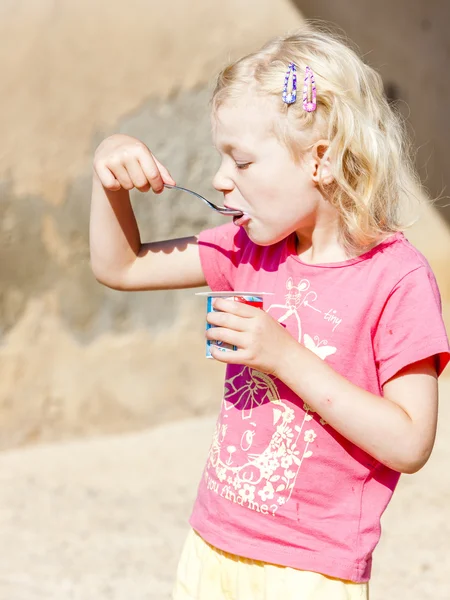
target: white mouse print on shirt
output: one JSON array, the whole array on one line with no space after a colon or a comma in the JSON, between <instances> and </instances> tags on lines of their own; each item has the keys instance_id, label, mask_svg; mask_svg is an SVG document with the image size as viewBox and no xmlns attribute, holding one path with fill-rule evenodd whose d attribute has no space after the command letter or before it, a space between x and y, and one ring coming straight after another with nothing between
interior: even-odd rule
<instances>
[{"instance_id":1,"label":"white mouse print on shirt","mask_svg":"<svg viewBox=\"0 0 450 600\"><path fill-rule=\"evenodd\" d=\"M302 326L299 312L302 307L306 307L319 312L323 312L318 309L313 307L311 303L317 301L317 296L316 292L310 290L310 284L309 280L305 279L300 280L296 286L291 276L286 282L287 293L285 295L285 304L273 304L268 307L267 312L273 316L280 324L288 326L291 333L300 343L302 340Z\"/></svg>"}]
</instances>

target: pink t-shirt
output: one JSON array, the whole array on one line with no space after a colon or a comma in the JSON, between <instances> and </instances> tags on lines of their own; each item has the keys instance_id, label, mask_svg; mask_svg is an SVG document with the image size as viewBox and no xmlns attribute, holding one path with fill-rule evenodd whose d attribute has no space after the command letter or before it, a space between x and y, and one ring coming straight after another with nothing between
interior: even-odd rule
<instances>
[{"instance_id":1,"label":"pink t-shirt","mask_svg":"<svg viewBox=\"0 0 450 600\"><path fill-rule=\"evenodd\" d=\"M227 369L221 410L190 522L192 526L207 542L229 553L270 563L318 572L341 579L363 582L370 578L372 553L380 537L380 519L398 482L399 474L377 461L338 433L285 385L275 378L241 365L229 365ZM310 265L302 262L296 254L294 235L270 247L260 247L251 242L243 229L228 224L199 234L200 254L206 280L213 291L232 290L274 293L264 297L264 309L287 328L294 337L349 380L372 393L381 394L383 384L407 364L435 355L438 372L442 372L449 359L449 346L441 314L440 298L435 279L425 259L399 232L361 257L337 263Z\"/></svg>"}]
</instances>

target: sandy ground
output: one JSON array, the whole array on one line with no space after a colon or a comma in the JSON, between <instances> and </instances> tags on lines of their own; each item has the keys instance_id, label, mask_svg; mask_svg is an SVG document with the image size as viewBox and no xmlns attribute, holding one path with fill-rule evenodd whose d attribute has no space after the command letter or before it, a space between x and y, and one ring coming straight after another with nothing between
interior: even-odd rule
<instances>
[{"instance_id":1,"label":"sandy ground","mask_svg":"<svg viewBox=\"0 0 450 600\"><path fill-rule=\"evenodd\" d=\"M214 418L201 418L174 423L140 433L11 451L0 454L0 534L2 553L0 564L0 600L168 600L178 556L187 528L187 519L209 444ZM410 600L448 600L450 593L449 513L450 487L447 466L450 460L450 379L442 380L440 428L434 453L426 467L415 476L403 476L393 501L384 516L384 538L376 552L371 600L406 598Z\"/></svg>"}]
</instances>

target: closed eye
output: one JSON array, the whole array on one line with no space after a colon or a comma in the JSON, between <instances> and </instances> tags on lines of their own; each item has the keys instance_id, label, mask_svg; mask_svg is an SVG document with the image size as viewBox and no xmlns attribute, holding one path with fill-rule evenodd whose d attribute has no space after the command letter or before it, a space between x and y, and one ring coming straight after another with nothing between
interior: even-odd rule
<instances>
[{"instance_id":1,"label":"closed eye","mask_svg":"<svg viewBox=\"0 0 450 600\"><path fill-rule=\"evenodd\" d=\"M242 170L247 169L250 165L251 164L250 162L246 163L238 163L236 162L235 164L237 169Z\"/></svg>"}]
</instances>

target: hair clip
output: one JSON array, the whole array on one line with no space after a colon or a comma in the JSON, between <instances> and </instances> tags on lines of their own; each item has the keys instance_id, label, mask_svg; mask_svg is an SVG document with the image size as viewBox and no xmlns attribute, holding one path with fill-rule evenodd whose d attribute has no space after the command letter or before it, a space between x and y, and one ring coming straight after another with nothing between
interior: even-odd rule
<instances>
[{"instance_id":1,"label":"hair clip","mask_svg":"<svg viewBox=\"0 0 450 600\"><path fill-rule=\"evenodd\" d=\"M282 96L283 102L289 105L295 103L297 98L297 84L296 67L294 63L290 63L285 77ZM290 93L288 90L289 80L292 76L292 87Z\"/></svg>"},{"instance_id":2,"label":"hair clip","mask_svg":"<svg viewBox=\"0 0 450 600\"><path fill-rule=\"evenodd\" d=\"M317 109L316 92L316 88L314 75L312 69L308 66L306 66L305 73L304 85L303 90L303 107L305 111L309 112L313 112Z\"/></svg>"}]
</instances>

